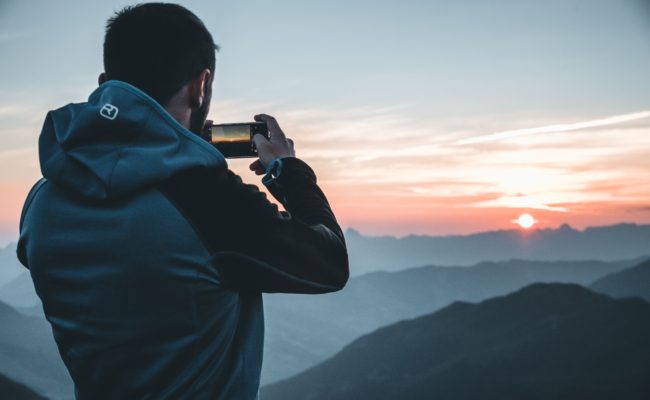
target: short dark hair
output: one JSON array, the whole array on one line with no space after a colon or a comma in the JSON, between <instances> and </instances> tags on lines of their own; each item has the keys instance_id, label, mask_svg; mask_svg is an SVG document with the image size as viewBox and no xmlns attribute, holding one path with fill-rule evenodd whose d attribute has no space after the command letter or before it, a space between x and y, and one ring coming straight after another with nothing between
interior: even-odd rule
<instances>
[{"instance_id":1,"label":"short dark hair","mask_svg":"<svg viewBox=\"0 0 650 400\"><path fill-rule=\"evenodd\" d=\"M214 42L211 35L203 23L195 14L178 4L164 3L144 3L126 7L119 11L107 21L104 45L104 66L106 78L124 81L137 87L152 97L163 106L190 80L197 77L203 69L208 68L214 73L216 59L215 53L219 48Z\"/></svg>"}]
</instances>

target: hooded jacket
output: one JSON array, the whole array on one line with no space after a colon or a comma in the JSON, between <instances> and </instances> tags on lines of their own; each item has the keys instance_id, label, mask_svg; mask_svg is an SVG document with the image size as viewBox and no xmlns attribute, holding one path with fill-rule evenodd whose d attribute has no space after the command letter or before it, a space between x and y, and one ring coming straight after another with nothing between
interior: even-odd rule
<instances>
[{"instance_id":1,"label":"hooded jacket","mask_svg":"<svg viewBox=\"0 0 650 400\"><path fill-rule=\"evenodd\" d=\"M206 141L184 128L150 96L128 83L113 80L104 83L90 95L87 102L68 105L48 113L38 142L42 179L30 190L21 215L18 259L29 269L63 360L74 382L76 399L255 399L258 393L264 336L262 292L325 293L342 289L348 278L348 259L343 235L311 167L296 157L284 158L280 175L264 181L287 211L279 211L256 186L246 184L229 169L223 155Z\"/></svg>"}]
</instances>

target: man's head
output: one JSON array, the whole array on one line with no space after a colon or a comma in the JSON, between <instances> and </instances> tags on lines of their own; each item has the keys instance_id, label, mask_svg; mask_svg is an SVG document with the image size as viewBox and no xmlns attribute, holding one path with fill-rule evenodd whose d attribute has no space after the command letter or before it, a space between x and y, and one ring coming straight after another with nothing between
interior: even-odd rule
<instances>
[{"instance_id":1,"label":"man's head","mask_svg":"<svg viewBox=\"0 0 650 400\"><path fill-rule=\"evenodd\" d=\"M125 7L108 20L104 44L104 71L99 78L99 83L114 79L127 82L141 89L169 110L175 118L195 133L200 133L208 113L215 65L215 52L218 48L211 35L198 17L180 5L165 3L147 3Z\"/></svg>"}]
</instances>

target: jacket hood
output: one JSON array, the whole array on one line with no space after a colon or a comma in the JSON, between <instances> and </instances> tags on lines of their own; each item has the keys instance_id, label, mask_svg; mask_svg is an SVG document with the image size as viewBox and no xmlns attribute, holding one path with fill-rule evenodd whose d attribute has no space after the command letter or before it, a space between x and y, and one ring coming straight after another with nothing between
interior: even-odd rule
<instances>
[{"instance_id":1,"label":"jacket hood","mask_svg":"<svg viewBox=\"0 0 650 400\"><path fill-rule=\"evenodd\" d=\"M39 153L41 172L45 178L89 197L102 199L120 197L147 187L165 179L178 172L196 166L228 168L224 156L210 144L178 123L160 104L141 90L123 81L112 80L104 83L93 92L85 103L72 103L58 109L48 112L39 139Z\"/></svg>"}]
</instances>

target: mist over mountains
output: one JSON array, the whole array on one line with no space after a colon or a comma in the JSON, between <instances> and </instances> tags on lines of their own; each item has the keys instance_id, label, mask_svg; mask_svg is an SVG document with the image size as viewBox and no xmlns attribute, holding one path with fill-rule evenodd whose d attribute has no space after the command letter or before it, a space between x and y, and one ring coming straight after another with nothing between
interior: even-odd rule
<instances>
[{"instance_id":1,"label":"mist over mountains","mask_svg":"<svg viewBox=\"0 0 650 400\"><path fill-rule=\"evenodd\" d=\"M457 302L435 313L387 326L357 339L328 360L292 378L261 388L264 400L289 399L420 399L568 399L648 399L650 394L650 304L640 299L615 300L573 284L534 284L505 297L498 297L476 304Z\"/></svg>"},{"instance_id":2,"label":"mist over mountains","mask_svg":"<svg viewBox=\"0 0 650 400\"><path fill-rule=\"evenodd\" d=\"M382 326L435 311L456 301L476 302L495 296L507 294L535 282L560 282L587 285L604 276L621 271L638 264L641 260L632 260L613 262L589 261L562 261L552 262L511 260L497 263L488 262L469 267L451 267L429 266L413 268L394 272L374 272L352 278L342 291L317 296L286 294L264 294L265 314L265 350L262 374L262 383L269 383L288 377L325 359L341 349L344 345L364 334Z\"/></svg>"},{"instance_id":3,"label":"mist over mountains","mask_svg":"<svg viewBox=\"0 0 650 400\"><path fill-rule=\"evenodd\" d=\"M428 264L469 266L484 261L503 261L511 259L521 259L547 261L592 259L606 261L628 259L650 255L650 225L624 224L588 228L584 230L576 230L565 224L556 229L535 229L524 231L517 229L485 232L462 236L418 236L412 235L401 238L386 236L375 237L362 235L354 229L348 229L345 233L349 251L352 275L359 275L367 272L379 270L393 271Z\"/></svg>"}]
</instances>

